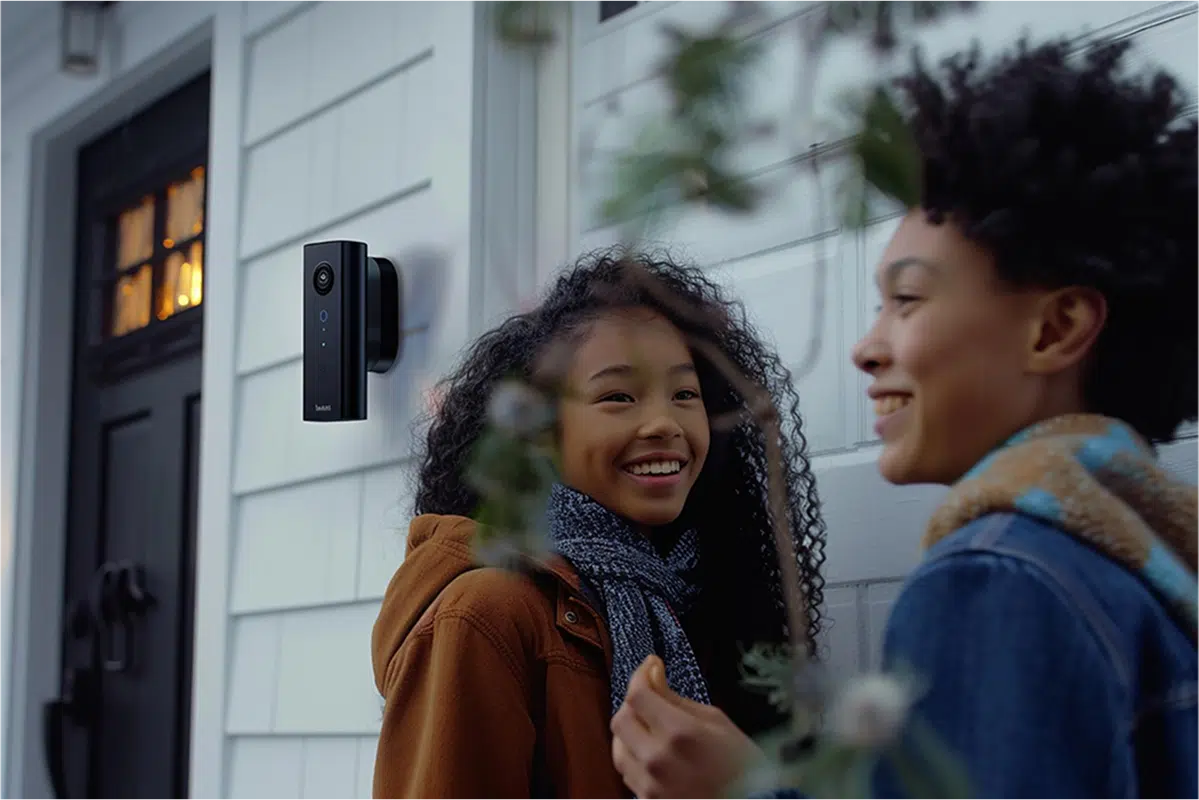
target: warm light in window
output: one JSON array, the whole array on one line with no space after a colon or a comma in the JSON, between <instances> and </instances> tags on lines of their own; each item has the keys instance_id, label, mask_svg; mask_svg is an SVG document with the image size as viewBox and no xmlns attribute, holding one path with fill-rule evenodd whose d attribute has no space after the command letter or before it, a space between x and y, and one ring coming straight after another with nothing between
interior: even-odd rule
<instances>
[{"instance_id":1,"label":"warm light in window","mask_svg":"<svg viewBox=\"0 0 1199 800\"><path fill-rule=\"evenodd\" d=\"M196 242L192 248L192 267L190 289L190 305L195 306L201 304L203 296L203 242Z\"/></svg>"},{"instance_id":2,"label":"warm light in window","mask_svg":"<svg viewBox=\"0 0 1199 800\"><path fill-rule=\"evenodd\" d=\"M165 319L180 310L200 305L202 300L203 262L203 242L193 242L187 249L186 259L181 251L168 255L163 282L162 298L158 310L158 319ZM180 242L203 233L204 212L205 170L202 166L191 170L189 179L172 184L167 188L168 215L166 247L171 248Z\"/></svg>"},{"instance_id":3,"label":"warm light in window","mask_svg":"<svg viewBox=\"0 0 1199 800\"><path fill-rule=\"evenodd\" d=\"M144 197L138 205L121 213L117 219L116 268L123 271L137 268L118 279L112 287L111 335L120 336L150 324L152 319L165 320L181 311L201 305L203 297L203 265L204 201L206 170L202 165L191 170L187 178L168 185L157 194Z\"/></svg>"},{"instance_id":4,"label":"warm light in window","mask_svg":"<svg viewBox=\"0 0 1199 800\"><path fill-rule=\"evenodd\" d=\"M140 205L121 213L118 220L117 270L134 266L151 258L153 254L155 201L151 195L142 199Z\"/></svg>"},{"instance_id":5,"label":"warm light in window","mask_svg":"<svg viewBox=\"0 0 1199 800\"><path fill-rule=\"evenodd\" d=\"M184 309L199 305L202 300L203 256L203 246L201 242L194 242L188 249L186 257L182 251L172 252L167 258L162 279L162 285L156 312L157 319L164 320Z\"/></svg>"},{"instance_id":6,"label":"warm light in window","mask_svg":"<svg viewBox=\"0 0 1199 800\"><path fill-rule=\"evenodd\" d=\"M201 166L192 170L189 179L171 184L167 189L167 218L165 247L170 248L203 232L204 210L205 173Z\"/></svg>"},{"instance_id":7,"label":"warm light in window","mask_svg":"<svg viewBox=\"0 0 1199 800\"><path fill-rule=\"evenodd\" d=\"M112 324L112 335L120 336L146 326L150 320L150 299L152 288L152 268L148 264L133 274L120 278L113 299Z\"/></svg>"}]
</instances>

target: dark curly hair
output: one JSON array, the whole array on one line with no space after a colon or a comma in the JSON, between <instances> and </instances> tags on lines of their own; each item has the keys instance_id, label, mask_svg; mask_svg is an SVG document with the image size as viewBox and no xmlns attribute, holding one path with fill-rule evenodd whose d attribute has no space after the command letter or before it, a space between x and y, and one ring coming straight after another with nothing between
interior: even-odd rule
<instances>
[{"instance_id":1,"label":"dark curly hair","mask_svg":"<svg viewBox=\"0 0 1199 800\"><path fill-rule=\"evenodd\" d=\"M1125 420L1153 443L1169 441L1182 422L1197 418L1196 300L1197 180L1195 120L1181 118L1188 101L1175 79L1162 72L1129 76L1123 68L1129 41L1102 41L1083 47L1062 40L1034 47L1025 40L989 67L982 66L978 47L943 61L938 70L927 70L917 54L913 71L897 82L923 161L922 205L934 223L947 219L993 255L999 277L1012 286L1054 288L1076 285L1098 289L1106 298L1109 315L1091 357L1083 391L1089 410Z\"/></svg>"},{"instance_id":2,"label":"dark curly hair","mask_svg":"<svg viewBox=\"0 0 1199 800\"><path fill-rule=\"evenodd\" d=\"M740 303L732 300L697 268L679 265L670 259L612 249L586 256L558 277L536 309L513 317L475 341L460 366L441 383L442 400L425 438L415 496L415 513L473 515L480 498L462 477L472 448L484 429L490 391L503 379L515 376L539 384L539 361L548 348L585 331L587 323L606 311L637 307L653 309L668 319L691 341L702 340L715 347L753 383L769 392L781 416L783 465L794 550L806 599L809 644L820 632L825 532L792 377L777 355L762 343ZM704 599L688 628L709 680L713 698L744 730L763 731L780 721L762 697L739 689L740 649L759 642L781 644L787 640L781 585L769 510L765 437L758 425L744 420L732 428L713 428L711 453L688 499L682 517L696 528L701 541ZM727 418L746 408L745 397L692 347L708 416Z\"/></svg>"}]
</instances>

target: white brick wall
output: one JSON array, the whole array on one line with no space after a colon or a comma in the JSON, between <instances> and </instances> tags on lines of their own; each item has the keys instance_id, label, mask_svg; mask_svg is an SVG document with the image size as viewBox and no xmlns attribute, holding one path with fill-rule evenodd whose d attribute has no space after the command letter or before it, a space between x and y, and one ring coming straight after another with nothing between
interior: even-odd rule
<instances>
[{"instance_id":1,"label":"white brick wall","mask_svg":"<svg viewBox=\"0 0 1199 800\"><path fill-rule=\"evenodd\" d=\"M840 166L836 161L823 168L819 184L789 162L810 143L835 141L845 132L832 125L811 134L744 148L737 166L768 191L766 203L752 216L736 218L705 210L691 210L660 228L655 237L676 252L706 266L745 301L751 315L793 368L802 360L811 331L814 266L822 251L829 268L821 356L798 386L828 528L826 609L834 623L826 638L834 665L867 669L877 659L877 642L899 582L917 563L922 527L944 490L933 487L896 488L883 482L876 472L872 414L865 400L866 378L849 363L849 348L868 328L876 302L872 270L897 222L880 206L876 221L860 234L839 234L831 217L821 226L812 211L822 193L831 209ZM665 93L650 71L665 49L658 25L666 20L695 30L709 25L724 12L723 3L663 2L641 5L600 25L596 3L574 3L573 137L580 178L575 188L574 240L582 251L616 241L616 231L596 227L591 216L604 188L602 169L582 161L582 147L593 138L595 150L609 152L631 142L639 118L662 107ZM1199 85L1196 64L1196 4L1120 2L984 2L973 14L953 18L918 35L931 60L963 47L976 37L988 52L1011 43L1027 28L1039 39L1057 35L1080 36L1090 31L1137 36L1138 58L1171 68L1193 93ZM786 21L810 4L782 2L765 4L767 17L759 29L766 55L750 92L749 107L760 117L780 119L785 125L801 60L798 38ZM820 67L816 88L817 116L830 121L837 92L862 84L882 69L857 41L832 45ZM1195 440L1188 439L1165 450L1164 459L1181 475L1197 479Z\"/></svg>"}]
</instances>

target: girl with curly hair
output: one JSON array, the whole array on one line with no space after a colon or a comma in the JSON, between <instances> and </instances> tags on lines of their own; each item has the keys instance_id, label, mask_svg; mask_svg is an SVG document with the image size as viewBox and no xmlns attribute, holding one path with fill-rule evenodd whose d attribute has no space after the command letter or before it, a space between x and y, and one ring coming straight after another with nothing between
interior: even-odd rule
<instances>
[{"instance_id":1,"label":"girl with curly hair","mask_svg":"<svg viewBox=\"0 0 1199 800\"><path fill-rule=\"evenodd\" d=\"M740 688L742 651L757 643L782 644L789 639L769 501L766 436L748 413L747 399L706 354L731 363L745 380L769 393L779 413L788 528L807 606L803 639L812 645L820 627L824 533L791 375L754 332L743 310L699 270L664 260L609 251L585 259L559 277L536 309L513 317L472 344L459 368L442 383L442 399L425 440L406 558L390 584L372 638L375 679L385 701L374 779L374 796L626 796L627 790L612 762L610 723L634 671L649 656L661 657L670 686L687 702L711 710L753 734L780 722L765 697ZM551 559L530 559L520 571L480 565L475 544L481 497L467 477L470 459L487 426L489 401L504 380L544 386L546 358L563 354L555 433L560 469L546 508ZM750 752L745 740L720 758L735 763Z\"/></svg>"},{"instance_id":2,"label":"girl with curly hair","mask_svg":"<svg viewBox=\"0 0 1199 800\"><path fill-rule=\"evenodd\" d=\"M1165 73L1131 74L1123 69L1128 41L1078 48L1065 41L1018 49L985 66L976 51L948 59L941 69L917 68L899 83L922 160L923 194L892 237L875 271L882 303L871 329L853 350L853 363L872 378L882 477L895 484L935 483L950 488L924 533L925 559L908 579L892 610L882 644L885 667L914 672L923 688L914 699L912 726L898 739L899 754L919 760L919 726L930 728L962 759L978 797L1194 797L1197 786L1196 489L1158 464L1155 449L1197 413L1197 126L1178 83ZM632 773L657 776L647 792L661 797L718 790L687 782L698 770L696 756L740 739L726 724L674 712L668 726L634 732L623 751ZM637 675L628 696L644 718L671 707ZM874 774L877 797L902 796L891 761L883 758Z\"/></svg>"}]
</instances>

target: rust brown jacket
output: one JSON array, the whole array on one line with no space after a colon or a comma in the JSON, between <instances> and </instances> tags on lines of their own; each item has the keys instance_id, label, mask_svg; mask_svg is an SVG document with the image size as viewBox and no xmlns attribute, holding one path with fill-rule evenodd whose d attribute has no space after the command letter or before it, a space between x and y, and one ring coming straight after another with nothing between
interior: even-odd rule
<instances>
[{"instance_id":1,"label":"rust brown jacket","mask_svg":"<svg viewBox=\"0 0 1199 800\"><path fill-rule=\"evenodd\" d=\"M576 573L564 560L554 559L523 574L477 565L471 545L476 523L460 516L421 515L411 523L405 560L390 583L372 634L373 673L384 700L382 727L376 756L373 787L374 797L629 797L611 761L609 674L612 647L604 623L588 599Z\"/></svg>"}]
</instances>

